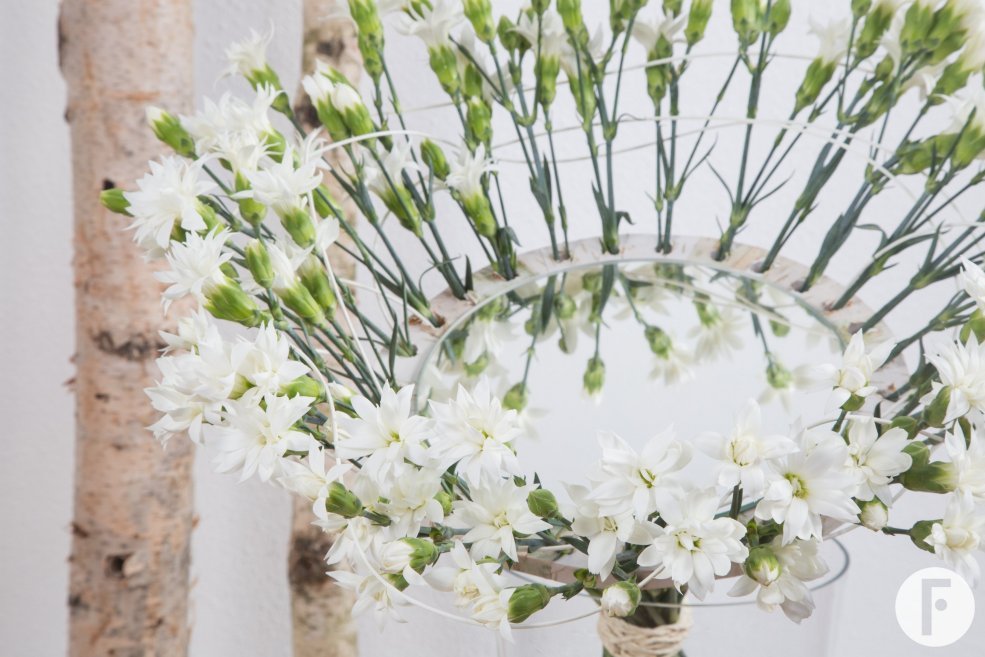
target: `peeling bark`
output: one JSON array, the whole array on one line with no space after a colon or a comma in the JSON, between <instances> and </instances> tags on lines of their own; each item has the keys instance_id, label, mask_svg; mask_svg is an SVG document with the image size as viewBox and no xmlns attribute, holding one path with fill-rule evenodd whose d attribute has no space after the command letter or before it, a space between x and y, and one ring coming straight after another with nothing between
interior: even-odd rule
<instances>
[{"instance_id":1,"label":"peeling bark","mask_svg":"<svg viewBox=\"0 0 985 657\"><path fill-rule=\"evenodd\" d=\"M309 502L302 498L295 498L294 503L289 565L291 592L294 657L356 657L356 629L349 613L354 600L350 592L338 586L326 573L325 555L335 538L311 524L314 519ZM361 66L353 25L345 16L340 0L304 0L302 66L304 75L314 72L317 59L322 59L345 74L353 84L358 84ZM295 111L303 127L310 131L319 125L315 112L306 94L300 89L297 95ZM350 218L355 216L351 202L343 195L334 180L326 176L326 184ZM332 263L337 277L350 278L355 274L352 261L335 259Z\"/></svg>"},{"instance_id":2,"label":"peeling bark","mask_svg":"<svg viewBox=\"0 0 985 657\"><path fill-rule=\"evenodd\" d=\"M159 285L131 238L124 220L101 207L98 192L114 185L129 187L162 148L144 122L144 106L156 103L176 113L192 108L192 0L63 0L59 24L59 56L68 91L66 120L70 123L75 211L76 365L76 470L69 599L70 613L69 654L78 657L180 656L186 654L190 630L188 609L190 536L193 524L191 476L192 447L189 441L173 441L164 451L145 428L157 418L142 390L155 382L154 358L162 345L157 331L163 327Z\"/></svg>"}]
</instances>

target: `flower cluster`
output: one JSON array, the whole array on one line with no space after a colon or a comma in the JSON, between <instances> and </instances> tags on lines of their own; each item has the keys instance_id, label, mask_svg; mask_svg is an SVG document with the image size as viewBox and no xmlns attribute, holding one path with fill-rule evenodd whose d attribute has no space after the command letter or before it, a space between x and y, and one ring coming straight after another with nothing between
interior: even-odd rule
<instances>
[{"instance_id":1,"label":"flower cluster","mask_svg":"<svg viewBox=\"0 0 985 657\"><path fill-rule=\"evenodd\" d=\"M712 166L713 152L678 145L679 90L712 16L712 2L612 2L607 24L589 30L577 0L533 1L513 17L495 14L489 0L348 1L373 96L324 63L302 81L314 116L296 115L265 52L272 35L255 34L228 50L229 72L244 77L254 91L248 99L226 94L186 117L153 107L146 114L152 130L174 153L154 162L132 190L105 189L103 204L127 217L136 244L160 265L164 309L181 315L159 361L160 381L146 392L162 417L150 428L162 442L184 433L213 453L218 470L279 485L310 500L319 526L338 535L327 558L338 581L357 591L357 609L396 614L413 586L449 591L471 620L505 633L557 599L589 594L611 615L631 616L657 577L669 579L678 593L706 597L723 577L737 577L731 591L800 620L813 610L809 584L827 571L818 549L834 526L847 524L909 539L971 579L979 577L975 555L985 536L985 280L973 230L948 232L929 223L949 203L981 182L985 140L982 7L971 0L853 2L847 23L813 27L821 47L789 100L790 112L758 172L750 170L750 123L734 186ZM624 64L637 47L645 63L637 81L653 102L656 251L674 250L673 211L697 169L706 166L724 186L730 206L713 258L732 259L736 237L784 184L774 179L800 138L833 113L845 146L825 144L757 271L769 272L796 231L810 218L852 139L868 128L889 135L890 109L913 88L924 104L900 144L877 147L852 204L832 222L798 290L810 291L854 231L871 227L861 219L892 176L922 176L925 194L897 225L884 229L872 259L827 310L838 311L907 249L929 249L900 292L854 329L841 363L790 370L772 358L765 373L773 398L810 385L831 391L829 413L807 426L766 434L756 400L737 407L734 427L700 435L678 435L670 428L640 442L602 432L597 468L559 497L523 466L525 381L500 395L492 382L503 333L495 301L482 307L466 333L451 342L458 367L479 381L423 403L398 375L398 360L417 355L411 325L444 330L410 261L390 240L397 229L459 300L473 299L473 261L450 251L441 233L450 221L467 226L495 276L518 276L517 244L493 143L494 111L510 124L530 174L524 216L535 206L557 261L568 253L568 210L554 143L553 109L564 97L573 104L593 173L591 184L602 252L619 254L621 225L632 217L619 205L617 164ZM732 353L746 315L695 293L694 350L638 312L661 288L604 271L565 278L558 290L536 294L528 332L536 341L556 336L565 350L598 333L607 303L638 318L658 376L672 384L687 377L691 364ZM405 126L395 82L383 55L389 13L403 33L419 39L461 134L453 157ZM728 14L737 44L735 63L717 96L724 99L741 63L750 83L742 102L757 117L760 90L793 7L788 0L732 0ZM867 343L867 332L916 291L958 275L963 290L913 336L885 349ZM587 566L563 584L508 585L504 573L540 555L581 554ZM889 525L891 506L903 490L943 495L942 515L905 528ZM910 379L893 391L881 391L876 375L883 364L925 337L929 349ZM357 281L335 275L338 261L358 264L380 302L382 319L356 302ZM605 364L597 350L584 369L583 388L596 397L605 383ZM675 265L660 264L654 278L693 288L696 276ZM945 131L927 131L922 119L938 104L954 119ZM732 297L756 303L761 291L743 285Z\"/></svg>"}]
</instances>

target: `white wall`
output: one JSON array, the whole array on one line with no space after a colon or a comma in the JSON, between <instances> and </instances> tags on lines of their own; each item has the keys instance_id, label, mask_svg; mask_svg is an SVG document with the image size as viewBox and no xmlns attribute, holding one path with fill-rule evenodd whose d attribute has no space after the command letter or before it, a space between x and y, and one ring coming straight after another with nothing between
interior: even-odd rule
<instances>
[{"instance_id":1,"label":"white wall","mask_svg":"<svg viewBox=\"0 0 985 657\"><path fill-rule=\"evenodd\" d=\"M66 599L73 462L73 399L64 384L72 375L71 215L67 131L63 121L64 87L56 67L56 0L0 1L0 209L3 225L0 241L0 342L3 346L0 405L5 423L0 480L0 653L20 657L45 657L63 654L66 641ZM242 656L287 657L290 653L286 564L289 501L280 492L255 484L240 484L212 473L204 456L196 466L196 499L201 520L194 539L195 612L192 657ZM906 542L857 532L846 538L855 563L831 613L835 617L832 655L893 654L915 657L926 653L899 632L891 609L897 586L908 574L935 561ZM278 34L270 56L289 90L297 83L299 0L200 0L196 5L196 90L199 95L218 93L224 86L213 83L221 67L224 44L273 20ZM494 643L488 635L411 613L420 623L389 626L382 634L363 622L360 637L363 653L371 657L400 650L409 655L492 654ZM427 104L436 94L420 44L391 38L398 81L406 108ZM683 206L678 216L700 234L714 234L715 218L727 212L720 190L707 180L708 190L697 203ZM648 151L627 158L620 189L647 189ZM814 43L805 39L807 2L799 1L784 49L812 53ZM941 654L971 657L985 639L985 621L979 621L967 637ZM822 231L817 225L807 225L790 250L800 259L812 257ZM558 652L575 652L588 634L583 627L554 633ZM835 274L846 279L871 247L865 243L836 264ZM440 114L415 115L415 126L454 138ZM737 152L734 132L725 131L716 158L727 171ZM763 114L776 117L786 111L787 98L767 91ZM520 228L526 247L544 243L539 226L534 222ZM915 309L894 326L900 334L926 318L925 311ZM727 25L719 19L708 41L729 40ZM926 515L934 512L934 503L914 497L907 503ZM755 243L765 241L769 232L753 227L742 239ZM626 108L646 102L638 89L626 91ZM645 208L645 196L626 199L627 208ZM571 123L562 106L555 116L558 125ZM516 166L503 173L526 186ZM594 223L574 231L585 236L595 231ZM870 298L879 299L886 286L876 285ZM801 70L780 59L776 69ZM440 645L418 639L443 635ZM739 104L723 111L741 114ZM574 196L572 208L585 198Z\"/></svg>"}]
</instances>

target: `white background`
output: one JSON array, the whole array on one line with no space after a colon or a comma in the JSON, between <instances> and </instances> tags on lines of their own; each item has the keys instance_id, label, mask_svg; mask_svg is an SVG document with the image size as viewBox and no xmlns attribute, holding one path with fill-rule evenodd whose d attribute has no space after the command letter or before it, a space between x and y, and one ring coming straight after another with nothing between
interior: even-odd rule
<instances>
[{"instance_id":1,"label":"white background","mask_svg":"<svg viewBox=\"0 0 985 657\"><path fill-rule=\"evenodd\" d=\"M71 356L73 348L71 250L72 226L67 129L63 119L65 92L57 67L55 0L3 1L0 5L0 202L3 226L0 241L0 407L3 424L0 482L0 653L18 657L44 657L64 654L66 642L66 601L73 465L73 398L64 384L72 375ZM212 473L204 454L196 466L196 502L200 520L193 544L194 610L193 657L252 656L277 657L290 655L286 560L289 504L283 493L254 483L240 484ZM831 615L831 655L926 655L928 650L910 642L896 626L892 607L897 587L910 573L937 562L902 538L876 537L859 530L846 539L854 561L848 577L823 616ZM272 21L278 32L269 56L289 90L295 87L299 56L299 1L201 0L196 3L196 66L198 95L216 94L224 44ZM452 627L443 621L423 617L414 625L390 625L381 634L368 620L361 623L360 642L364 655L373 656L399 651L407 655L493 654L493 641L486 635ZM406 107L425 105L436 97L421 45L392 36L396 77ZM708 192L683 205L677 217L695 234L715 234L715 217L728 216L724 194L708 179ZM794 1L794 19L782 47L788 52L813 54L814 42L806 37L808 2ZM619 189L649 189L651 150L627 158ZM963 640L939 653L971 657L985 641L985 620L979 620ZM790 254L799 259L812 258L823 231L809 224L792 244ZM940 514L935 501L910 496L896 523ZM553 647L542 654L568 653L585 644L583 626L576 632L559 632L547 637ZM835 278L846 279L872 249L864 240L831 270ZM789 108L789 88L784 94L765 92L763 116L784 117ZM925 320L931 310L914 305L892 323L899 335ZM711 30L708 51L731 48L728 25L719 15ZM726 136L715 157L721 171L734 172L735 143ZM647 101L638 91L626 91L626 111L649 112ZM444 117L424 114L415 118L415 126L440 133ZM775 224L764 215L765 228L753 228L740 239L760 244ZM795 85L803 65L779 60L773 75L787 69ZM542 231L520 229L526 246L544 244ZM743 654L721 626L722 654ZM571 125L571 112L559 107L555 123ZM624 201L628 209L647 207L645 197ZM825 628L805 628L805 644ZM596 230L590 222L577 232L588 236ZM878 283L866 298L882 299ZM707 78L713 94L721 75ZM793 654L810 654L807 648L790 648ZM715 10L724 15L728 3L721 2ZM726 111L741 114L741 102ZM507 135L506 126L497 125L497 135ZM707 70L720 71L724 59Z\"/></svg>"}]
</instances>

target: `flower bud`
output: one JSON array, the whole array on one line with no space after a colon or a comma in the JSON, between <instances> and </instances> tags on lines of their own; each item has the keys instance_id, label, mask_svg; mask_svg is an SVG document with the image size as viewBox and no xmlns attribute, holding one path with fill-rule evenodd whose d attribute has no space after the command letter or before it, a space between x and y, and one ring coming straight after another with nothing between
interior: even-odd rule
<instances>
[{"instance_id":1,"label":"flower bud","mask_svg":"<svg viewBox=\"0 0 985 657\"><path fill-rule=\"evenodd\" d=\"M673 346L671 337L662 329L656 326L647 326L644 333L650 348L653 353L663 359L667 359Z\"/></svg>"},{"instance_id":2,"label":"flower bud","mask_svg":"<svg viewBox=\"0 0 985 657\"><path fill-rule=\"evenodd\" d=\"M793 376L790 371L785 368L782 364L775 360L770 360L766 372L767 383L774 389L781 390L789 388L793 381Z\"/></svg>"},{"instance_id":3,"label":"flower bud","mask_svg":"<svg viewBox=\"0 0 985 657\"><path fill-rule=\"evenodd\" d=\"M414 538L402 538L388 544L383 552L381 565L383 570L390 573L401 573L408 567L421 574L426 567L434 563L438 557L438 551L434 543L430 539Z\"/></svg>"},{"instance_id":4,"label":"flower bud","mask_svg":"<svg viewBox=\"0 0 985 657\"><path fill-rule=\"evenodd\" d=\"M492 136L492 111L490 105L482 98L478 96L474 96L469 98L466 105L466 121L472 136L478 142L489 146Z\"/></svg>"},{"instance_id":5,"label":"flower bud","mask_svg":"<svg viewBox=\"0 0 985 657\"><path fill-rule=\"evenodd\" d=\"M387 208L404 228L412 232L419 238L422 234L422 218L410 192L400 180L392 180L385 188L378 191L378 195Z\"/></svg>"},{"instance_id":6,"label":"flower bud","mask_svg":"<svg viewBox=\"0 0 985 657\"><path fill-rule=\"evenodd\" d=\"M353 518L359 516L363 510L363 506L360 500L340 482L332 482L329 486L328 493L325 503L325 507L327 511L341 516L347 518Z\"/></svg>"},{"instance_id":7,"label":"flower bud","mask_svg":"<svg viewBox=\"0 0 985 657\"><path fill-rule=\"evenodd\" d=\"M920 492L945 493L952 492L957 484L957 474L953 463L937 461L921 465L915 464L900 476L900 481L906 489Z\"/></svg>"},{"instance_id":8,"label":"flower bud","mask_svg":"<svg viewBox=\"0 0 985 657\"><path fill-rule=\"evenodd\" d=\"M739 38L740 44L744 48L754 43L759 36L760 18L761 9L759 0L731 0L731 11L733 27Z\"/></svg>"},{"instance_id":9,"label":"flower bud","mask_svg":"<svg viewBox=\"0 0 985 657\"><path fill-rule=\"evenodd\" d=\"M256 227L262 222L267 212L267 207L263 204L249 197L243 197L236 200L241 216L252 225ZM242 173L237 172L234 181L234 187L236 192L241 192L249 189L249 185L248 181Z\"/></svg>"},{"instance_id":10,"label":"flower bud","mask_svg":"<svg viewBox=\"0 0 985 657\"><path fill-rule=\"evenodd\" d=\"M774 37L784 30L789 22L791 11L791 7L790 0L773 0L766 20L766 30Z\"/></svg>"},{"instance_id":11,"label":"flower bud","mask_svg":"<svg viewBox=\"0 0 985 657\"><path fill-rule=\"evenodd\" d=\"M100 194L100 201L105 208L115 213L130 216L129 210L130 204L126 199L124 191L118 188L111 188L102 191Z\"/></svg>"},{"instance_id":12,"label":"flower bud","mask_svg":"<svg viewBox=\"0 0 985 657\"><path fill-rule=\"evenodd\" d=\"M463 0L463 9L465 15L471 23L478 39L483 42L488 44L493 42L496 36L496 26L493 20L492 13L492 6L490 0Z\"/></svg>"},{"instance_id":13,"label":"flower bud","mask_svg":"<svg viewBox=\"0 0 985 657\"><path fill-rule=\"evenodd\" d=\"M536 89L536 96L537 100L545 110L549 108L553 102L556 96L556 83L560 68L560 59L556 56L543 54L535 61Z\"/></svg>"},{"instance_id":14,"label":"flower bud","mask_svg":"<svg viewBox=\"0 0 985 657\"><path fill-rule=\"evenodd\" d=\"M582 121L582 126L586 129L590 128L597 109L597 102L592 81L587 74L578 75L577 70L567 72L570 90L574 98L577 112Z\"/></svg>"},{"instance_id":15,"label":"flower bud","mask_svg":"<svg viewBox=\"0 0 985 657\"><path fill-rule=\"evenodd\" d=\"M260 325L263 316L253 298L246 294L238 284L227 278L226 282L213 286L206 292L205 308L216 318L239 323L249 327Z\"/></svg>"},{"instance_id":16,"label":"flower bud","mask_svg":"<svg viewBox=\"0 0 985 657\"><path fill-rule=\"evenodd\" d=\"M577 310L577 305L573 298L568 293L560 292L554 297L554 307L557 318L561 320L566 320L572 318Z\"/></svg>"},{"instance_id":17,"label":"flower bud","mask_svg":"<svg viewBox=\"0 0 985 657\"><path fill-rule=\"evenodd\" d=\"M446 517L452 513L453 505L453 497L448 493L444 491L441 491L434 496L434 498L441 506L443 513Z\"/></svg>"},{"instance_id":18,"label":"flower bud","mask_svg":"<svg viewBox=\"0 0 985 657\"><path fill-rule=\"evenodd\" d=\"M145 110L148 123L157 138L170 147L178 154L184 157L195 158L195 147L193 138L181 124L177 117L157 107L150 106Z\"/></svg>"},{"instance_id":19,"label":"flower bud","mask_svg":"<svg viewBox=\"0 0 985 657\"><path fill-rule=\"evenodd\" d=\"M888 508L883 502L878 499L873 499L862 504L859 519L862 525L867 528L874 531L880 531L887 526L889 521Z\"/></svg>"},{"instance_id":20,"label":"flower bud","mask_svg":"<svg viewBox=\"0 0 985 657\"><path fill-rule=\"evenodd\" d=\"M583 376L583 387L586 393L593 397L600 395L605 382L605 364L599 356L594 356L588 360L588 364Z\"/></svg>"},{"instance_id":21,"label":"flower bud","mask_svg":"<svg viewBox=\"0 0 985 657\"><path fill-rule=\"evenodd\" d=\"M528 391L526 386L522 381L512 386L507 392L503 399L503 408L510 410L522 411L526 406L528 402Z\"/></svg>"},{"instance_id":22,"label":"flower bud","mask_svg":"<svg viewBox=\"0 0 985 657\"><path fill-rule=\"evenodd\" d=\"M950 406L951 390L950 386L944 386L938 392L931 403L924 408L923 415L923 420L931 427L939 427L943 426L948 415L948 410Z\"/></svg>"},{"instance_id":23,"label":"flower bud","mask_svg":"<svg viewBox=\"0 0 985 657\"><path fill-rule=\"evenodd\" d=\"M308 211L301 207L295 206L280 213L281 224L294 241L294 242L305 249L315 243L316 235L315 228Z\"/></svg>"},{"instance_id":24,"label":"flower bud","mask_svg":"<svg viewBox=\"0 0 985 657\"><path fill-rule=\"evenodd\" d=\"M302 376L282 386L279 392L280 395L288 397L302 396L320 400L324 398L324 390L320 382L308 376Z\"/></svg>"},{"instance_id":25,"label":"flower bud","mask_svg":"<svg viewBox=\"0 0 985 657\"><path fill-rule=\"evenodd\" d=\"M601 611L611 617L626 617L634 613L639 604L641 597L641 592L636 583L629 581L621 581L611 585L604 590L601 600Z\"/></svg>"},{"instance_id":26,"label":"flower bud","mask_svg":"<svg viewBox=\"0 0 985 657\"><path fill-rule=\"evenodd\" d=\"M460 90L461 84L458 72L458 58L447 44L429 48L429 63L444 91L450 96L455 97Z\"/></svg>"},{"instance_id":27,"label":"flower bud","mask_svg":"<svg viewBox=\"0 0 985 657\"><path fill-rule=\"evenodd\" d=\"M368 109L357 91L347 83L339 83L334 86L331 97L333 106L340 116L349 134L356 136L367 134L373 132L375 128Z\"/></svg>"},{"instance_id":28,"label":"flower bud","mask_svg":"<svg viewBox=\"0 0 985 657\"><path fill-rule=\"evenodd\" d=\"M583 24L583 19L581 9L581 0L557 0L556 5L557 11L561 17L564 26L567 31L574 32L578 32Z\"/></svg>"},{"instance_id":29,"label":"flower bud","mask_svg":"<svg viewBox=\"0 0 985 657\"><path fill-rule=\"evenodd\" d=\"M333 317L336 305L336 299L327 274L320 261L314 255L309 255L301 265L297 272L302 283L325 312L328 317Z\"/></svg>"},{"instance_id":30,"label":"flower bud","mask_svg":"<svg viewBox=\"0 0 985 657\"><path fill-rule=\"evenodd\" d=\"M814 103L825 86L831 79L835 70L835 63L827 61L817 56L808 67L804 78L796 92L794 114L798 113L805 107Z\"/></svg>"},{"instance_id":31,"label":"flower bud","mask_svg":"<svg viewBox=\"0 0 985 657\"><path fill-rule=\"evenodd\" d=\"M478 376L480 374L488 367L490 362L488 353L483 353L483 354L470 363L466 363L463 368L467 376L472 377Z\"/></svg>"},{"instance_id":32,"label":"flower bud","mask_svg":"<svg viewBox=\"0 0 985 657\"><path fill-rule=\"evenodd\" d=\"M790 332L791 328L790 324L785 321L770 319L769 324L772 334L781 338L787 336Z\"/></svg>"},{"instance_id":33,"label":"flower bud","mask_svg":"<svg viewBox=\"0 0 985 657\"><path fill-rule=\"evenodd\" d=\"M751 549L743 567L747 576L763 586L769 586L779 578L782 570L780 562L774 552L769 547L758 547Z\"/></svg>"},{"instance_id":34,"label":"flower bud","mask_svg":"<svg viewBox=\"0 0 985 657\"><path fill-rule=\"evenodd\" d=\"M933 526L941 522L940 518L933 520L926 520L920 521L914 524L910 531L910 537L912 542L919 548L928 552L935 553L935 549L927 542L927 538L932 534Z\"/></svg>"},{"instance_id":35,"label":"flower bud","mask_svg":"<svg viewBox=\"0 0 985 657\"><path fill-rule=\"evenodd\" d=\"M693 46L703 38L712 13L713 4L712 0L692 0L689 12L688 19L684 32L689 46Z\"/></svg>"},{"instance_id":36,"label":"flower bud","mask_svg":"<svg viewBox=\"0 0 985 657\"><path fill-rule=\"evenodd\" d=\"M543 609L550 601L552 594L546 586L539 584L528 584L514 589L508 603L508 620L512 623L520 623L526 620L533 614Z\"/></svg>"},{"instance_id":37,"label":"flower bud","mask_svg":"<svg viewBox=\"0 0 985 657\"><path fill-rule=\"evenodd\" d=\"M267 290L272 286L275 276L269 253L263 243L256 239L248 243L244 250L244 254L247 267L256 283Z\"/></svg>"},{"instance_id":38,"label":"flower bud","mask_svg":"<svg viewBox=\"0 0 985 657\"><path fill-rule=\"evenodd\" d=\"M546 489L540 488L529 492L527 499L527 506L531 512L541 518L552 518L557 516L559 510L556 498L552 492Z\"/></svg>"},{"instance_id":39,"label":"flower bud","mask_svg":"<svg viewBox=\"0 0 985 657\"><path fill-rule=\"evenodd\" d=\"M855 54L857 60L863 60L875 53L882 39L892 22L894 14L890 8L880 3L867 15L855 42Z\"/></svg>"},{"instance_id":40,"label":"flower bud","mask_svg":"<svg viewBox=\"0 0 985 657\"><path fill-rule=\"evenodd\" d=\"M420 145L421 157L424 163L429 167L435 178L442 181L446 179L450 172L450 168L443 150L434 142L429 139L424 139Z\"/></svg>"},{"instance_id":41,"label":"flower bud","mask_svg":"<svg viewBox=\"0 0 985 657\"><path fill-rule=\"evenodd\" d=\"M527 47L527 42L516 30L516 26L507 16L502 15L497 25L497 31L500 42L508 52L514 52L518 50L525 50Z\"/></svg>"},{"instance_id":42,"label":"flower bud","mask_svg":"<svg viewBox=\"0 0 985 657\"><path fill-rule=\"evenodd\" d=\"M484 194L477 193L461 199L465 213L472 222L479 234L490 239L495 238L498 227L488 200Z\"/></svg>"},{"instance_id":43,"label":"flower bud","mask_svg":"<svg viewBox=\"0 0 985 657\"><path fill-rule=\"evenodd\" d=\"M288 287L277 289L276 293L286 306L302 319L316 326L325 326L326 318L321 307L301 281L297 280L294 284Z\"/></svg>"}]
</instances>

